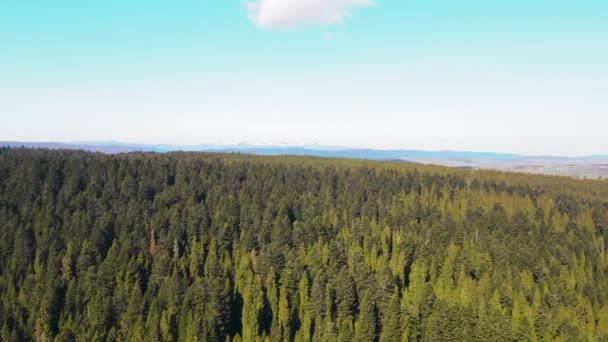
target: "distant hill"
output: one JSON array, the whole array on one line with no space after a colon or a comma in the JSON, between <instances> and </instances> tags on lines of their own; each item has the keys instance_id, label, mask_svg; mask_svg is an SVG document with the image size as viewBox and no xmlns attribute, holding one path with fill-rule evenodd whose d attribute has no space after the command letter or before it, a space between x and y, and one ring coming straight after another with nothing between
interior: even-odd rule
<instances>
[{"instance_id":1,"label":"distant hill","mask_svg":"<svg viewBox=\"0 0 608 342\"><path fill-rule=\"evenodd\" d=\"M492 169L522 172L592 178L608 178L608 155L583 156L579 157L547 156L529 156L517 154L487 152L455 151L446 150L442 151L404 150L395 149L385 150L358 148L347 148L323 146L258 145L250 143L218 145L205 144L200 145L133 144L117 142L93 142L75 143L2 141L0 146L59 149L73 149L110 154L136 152L162 152L183 151L237 153L261 155L292 155L376 160L440 165L470 169Z\"/></svg>"}]
</instances>

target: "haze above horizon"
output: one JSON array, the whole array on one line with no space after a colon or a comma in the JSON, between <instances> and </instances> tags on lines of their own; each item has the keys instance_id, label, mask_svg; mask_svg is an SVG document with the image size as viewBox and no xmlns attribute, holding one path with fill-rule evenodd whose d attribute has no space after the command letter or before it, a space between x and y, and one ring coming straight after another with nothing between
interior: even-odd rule
<instances>
[{"instance_id":1,"label":"haze above horizon","mask_svg":"<svg viewBox=\"0 0 608 342\"><path fill-rule=\"evenodd\" d=\"M155 144L232 144L240 141L394 149L482 151L531 155L608 155L608 140L605 131L608 126L608 3L596 0L568 1L480 1L364 0L156 1L90 1L60 0L11 2L0 5L0 141L95 141L106 140Z\"/></svg>"}]
</instances>

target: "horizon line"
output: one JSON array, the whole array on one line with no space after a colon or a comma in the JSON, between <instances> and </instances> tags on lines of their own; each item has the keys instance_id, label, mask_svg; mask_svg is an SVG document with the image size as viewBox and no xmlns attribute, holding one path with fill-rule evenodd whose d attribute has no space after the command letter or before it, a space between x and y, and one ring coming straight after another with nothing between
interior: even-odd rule
<instances>
[{"instance_id":1,"label":"horizon line","mask_svg":"<svg viewBox=\"0 0 608 342\"><path fill-rule=\"evenodd\" d=\"M10 140L0 140L0 147L7 143L14 144L59 144L75 146L80 145L84 146L97 147L110 146L135 147L178 148L172 151L181 151L180 148L209 147L236 147L283 148L296 148L323 151L350 151L365 150L386 152L391 151L414 152L441 153L461 153L484 154L490 154L514 157L531 158L531 157L544 158L557 158L572 159L595 158L608 158L608 154L594 154L572 155L571 156L555 154L530 154L514 152L505 152L474 150L442 149L422 149L400 148L378 148L357 146L337 145L327 145L315 143L300 143L276 142L270 143L262 142L244 141L229 143L220 142L210 143L166 143L132 142L113 140L69 141L56 141L50 140L32 141ZM181 150L185 152L196 152L198 151ZM155 151L158 152L173 152L171 151ZM202 150L198 152L210 151L208 150Z\"/></svg>"}]
</instances>

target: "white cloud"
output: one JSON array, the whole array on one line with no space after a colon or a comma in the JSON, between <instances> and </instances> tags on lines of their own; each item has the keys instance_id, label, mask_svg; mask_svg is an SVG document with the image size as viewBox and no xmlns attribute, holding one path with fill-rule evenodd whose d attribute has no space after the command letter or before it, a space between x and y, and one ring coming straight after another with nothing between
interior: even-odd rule
<instances>
[{"instance_id":1,"label":"white cloud","mask_svg":"<svg viewBox=\"0 0 608 342\"><path fill-rule=\"evenodd\" d=\"M256 1L246 1L245 4L248 10L250 18L258 27L272 29L279 29L292 28L300 25L309 24L334 24L340 22L349 15L351 8L371 5L374 0L258 0Z\"/></svg>"}]
</instances>

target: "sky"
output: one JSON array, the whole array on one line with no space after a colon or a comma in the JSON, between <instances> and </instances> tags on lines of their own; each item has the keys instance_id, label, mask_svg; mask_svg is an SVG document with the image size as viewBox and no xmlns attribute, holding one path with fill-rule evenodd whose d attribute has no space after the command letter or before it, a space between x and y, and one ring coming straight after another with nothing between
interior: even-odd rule
<instances>
[{"instance_id":1,"label":"sky","mask_svg":"<svg viewBox=\"0 0 608 342\"><path fill-rule=\"evenodd\" d=\"M0 3L0 141L117 141L135 143L186 144L278 143L354 147L511 152L526 154L582 155L608 154L608 0L506 0L186 0L5 0Z\"/></svg>"}]
</instances>

